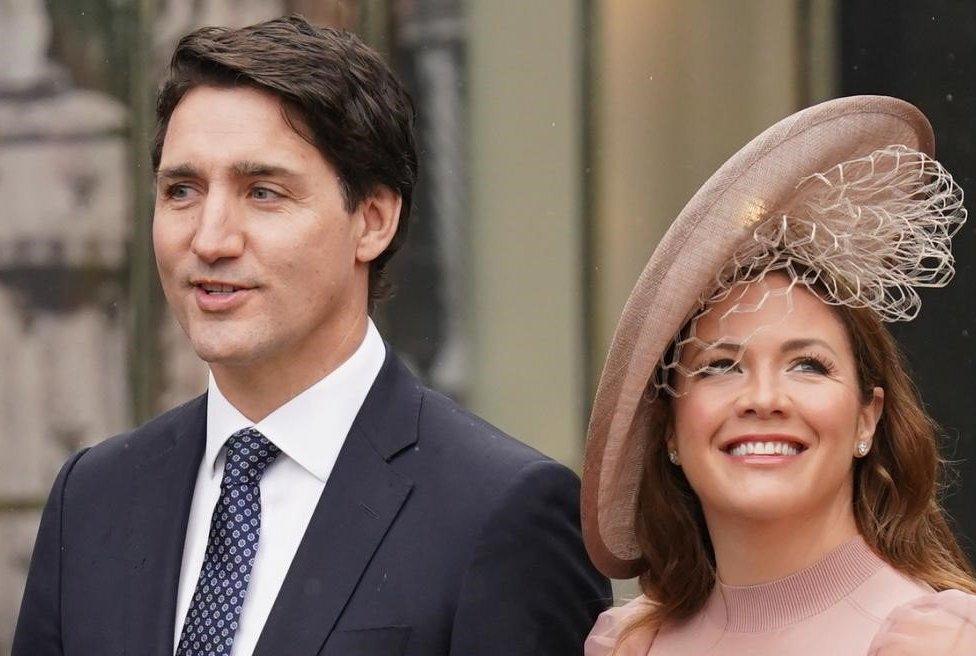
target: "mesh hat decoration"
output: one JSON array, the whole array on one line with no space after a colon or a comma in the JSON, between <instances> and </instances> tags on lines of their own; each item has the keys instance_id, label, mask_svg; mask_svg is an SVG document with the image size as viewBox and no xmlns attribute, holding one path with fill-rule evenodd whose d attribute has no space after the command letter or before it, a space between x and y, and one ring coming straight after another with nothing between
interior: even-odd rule
<instances>
[{"instance_id":1,"label":"mesh hat decoration","mask_svg":"<svg viewBox=\"0 0 976 656\"><path fill-rule=\"evenodd\" d=\"M590 421L582 477L582 519L584 538L591 559L603 573L613 578L630 578L645 569L634 529L637 495L643 473L644 447L652 438L648 410L657 394L675 394L674 377L696 374L681 363L682 348L711 346L695 334L696 324L720 300L728 308L718 322L720 335L724 320L737 313L757 311L767 299L802 285L828 304L871 309L884 321L906 321L916 317L921 302L916 288L945 286L954 274L951 239L966 221L962 190L934 158L934 139L930 123L918 109L901 99L879 96L857 96L828 101L793 114L764 131L723 164L683 208L651 256L625 305L602 373ZM767 290L758 304L737 302L747 286L774 272L786 277L790 284Z\"/></svg>"}]
</instances>

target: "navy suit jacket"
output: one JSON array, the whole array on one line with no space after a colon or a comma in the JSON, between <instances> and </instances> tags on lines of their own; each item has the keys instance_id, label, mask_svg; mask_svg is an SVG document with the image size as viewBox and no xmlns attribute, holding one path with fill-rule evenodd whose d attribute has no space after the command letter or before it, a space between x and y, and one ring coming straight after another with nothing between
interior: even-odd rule
<instances>
[{"instance_id":1,"label":"navy suit jacket","mask_svg":"<svg viewBox=\"0 0 976 656\"><path fill-rule=\"evenodd\" d=\"M612 598L608 583L592 566L584 550L579 527L578 480L571 471L505 435L437 393L425 388L388 349L388 356L349 433L254 651L258 656L451 655L531 656L580 654L586 633ZM206 396L202 396L134 430L74 455L59 473L41 520L13 645L13 656L84 656L118 654L172 656L176 598L186 528L196 475L205 448Z\"/></svg>"}]
</instances>

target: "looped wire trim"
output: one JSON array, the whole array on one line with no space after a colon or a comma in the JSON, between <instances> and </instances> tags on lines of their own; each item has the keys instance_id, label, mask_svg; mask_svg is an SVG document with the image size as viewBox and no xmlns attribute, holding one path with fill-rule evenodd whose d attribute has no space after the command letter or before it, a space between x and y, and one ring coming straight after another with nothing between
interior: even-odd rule
<instances>
[{"instance_id":1,"label":"looped wire trim","mask_svg":"<svg viewBox=\"0 0 976 656\"><path fill-rule=\"evenodd\" d=\"M950 240L966 222L967 212L963 204L963 191L939 162L903 145L890 145L861 158L847 161L799 181L790 204L760 221L753 230L753 238L744 243L717 274L714 286L705 292L683 328L667 349L647 390L652 396L662 391L676 396L675 376L694 376L703 372L721 373L737 365L750 339L768 326L758 326L751 335L730 340L724 326L731 316L760 310L772 297L787 296L787 314L792 308L790 292L800 284L830 305L872 309L884 322L910 321L917 316L921 303L917 288L946 286L955 273ZM739 344L739 354L734 363L716 367L689 368L681 362L682 353L690 345L704 350L729 340ZM718 303L734 297L734 301L719 319L719 337L708 342L696 336L697 323ZM741 302L750 284L762 281L770 272L785 275L790 284L773 289L768 287L758 303Z\"/></svg>"}]
</instances>

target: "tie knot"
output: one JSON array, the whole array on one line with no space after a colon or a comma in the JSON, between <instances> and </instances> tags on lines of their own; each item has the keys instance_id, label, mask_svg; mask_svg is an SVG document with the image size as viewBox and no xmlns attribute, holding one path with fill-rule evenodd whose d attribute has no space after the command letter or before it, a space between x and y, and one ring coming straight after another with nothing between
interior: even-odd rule
<instances>
[{"instance_id":1,"label":"tie knot","mask_svg":"<svg viewBox=\"0 0 976 656\"><path fill-rule=\"evenodd\" d=\"M226 443L226 456L223 480L223 486L258 484L266 468L273 463L280 453L280 449L254 428L247 428L234 433Z\"/></svg>"}]
</instances>

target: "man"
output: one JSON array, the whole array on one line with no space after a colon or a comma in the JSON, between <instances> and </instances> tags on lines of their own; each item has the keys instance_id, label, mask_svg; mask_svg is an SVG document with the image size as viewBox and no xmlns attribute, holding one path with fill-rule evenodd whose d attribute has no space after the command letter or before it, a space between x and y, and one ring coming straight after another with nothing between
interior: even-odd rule
<instances>
[{"instance_id":1,"label":"man","mask_svg":"<svg viewBox=\"0 0 976 656\"><path fill-rule=\"evenodd\" d=\"M411 101L387 67L355 37L287 17L236 31L205 27L179 43L158 104L159 128L153 158L158 180L153 235L160 277L168 303L211 374L208 393L128 433L72 456L55 481L39 530L12 652L18 656L113 654L352 655L356 654L555 655L578 653L588 629L610 598L609 587L585 556L578 524L578 482L571 472L472 416L419 383L382 341L367 313L384 288L383 267L404 239L416 169Z\"/></svg>"}]
</instances>

